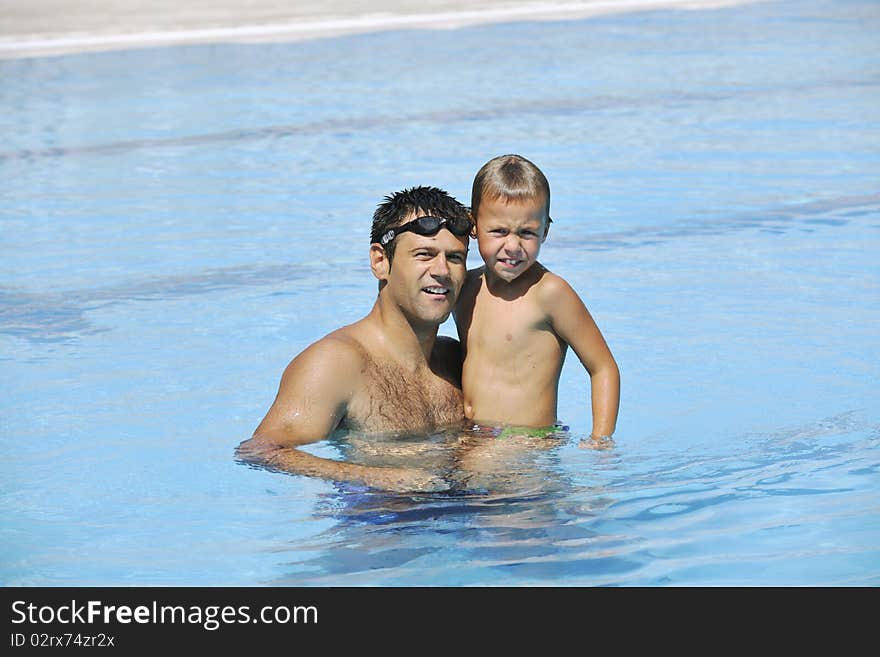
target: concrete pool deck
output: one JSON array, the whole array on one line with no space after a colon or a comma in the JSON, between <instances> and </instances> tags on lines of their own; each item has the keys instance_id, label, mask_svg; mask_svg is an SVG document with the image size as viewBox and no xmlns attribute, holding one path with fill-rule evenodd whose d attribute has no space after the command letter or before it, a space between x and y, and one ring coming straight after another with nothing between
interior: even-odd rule
<instances>
[{"instance_id":1,"label":"concrete pool deck","mask_svg":"<svg viewBox=\"0 0 880 657\"><path fill-rule=\"evenodd\" d=\"M307 3L280 3L275 0L251 0L245 4L224 0L192 0L184 5L172 0L119 0L112 2L89 0L73 3L63 0L0 0L0 58L27 58L86 52L167 46L180 44L282 42L397 29L451 29L478 24L523 21L579 19L597 15L663 9L707 9L759 1L755 0L583 0L571 2L536 2L532 0L481 0L474 2L459 0L385 0L370 4L355 0L330 0L318 6Z\"/></svg>"}]
</instances>

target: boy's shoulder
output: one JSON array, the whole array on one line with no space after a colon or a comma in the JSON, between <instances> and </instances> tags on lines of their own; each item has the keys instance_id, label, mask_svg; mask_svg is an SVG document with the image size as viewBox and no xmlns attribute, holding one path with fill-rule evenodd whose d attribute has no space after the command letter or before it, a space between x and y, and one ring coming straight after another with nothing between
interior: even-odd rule
<instances>
[{"instance_id":1,"label":"boy's shoulder","mask_svg":"<svg viewBox=\"0 0 880 657\"><path fill-rule=\"evenodd\" d=\"M522 282L525 287L521 289L521 293L532 299L532 303L538 303L544 307L552 307L557 304L569 302L579 298L578 294L564 278L554 273L536 261L530 280ZM483 285L485 273L485 265L468 270L462 289L460 301L467 299L472 302Z\"/></svg>"},{"instance_id":2,"label":"boy's shoulder","mask_svg":"<svg viewBox=\"0 0 880 657\"><path fill-rule=\"evenodd\" d=\"M560 303L564 303L575 298L580 298L574 289L563 277L556 274L541 265L542 273L540 278L534 288L540 302L552 307Z\"/></svg>"},{"instance_id":3,"label":"boy's shoulder","mask_svg":"<svg viewBox=\"0 0 880 657\"><path fill-rule=\"evenodd\" d=\"M553 272L539 263L535 264L540 267L542 271L539 282L541 289L552 291L557 291L563 289L572 289L569 283L561 276Z\"/></svg>"}]
</instances>

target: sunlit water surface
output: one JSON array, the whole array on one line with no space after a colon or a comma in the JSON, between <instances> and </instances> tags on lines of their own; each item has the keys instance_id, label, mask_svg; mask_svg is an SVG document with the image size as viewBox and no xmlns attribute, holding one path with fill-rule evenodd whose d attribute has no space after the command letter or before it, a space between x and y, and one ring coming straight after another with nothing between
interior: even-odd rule
<instances>
[{"instance_id":1,"label":"sunlit water surface","mask_svg":"<svg viewBox=\"0 0 880 657\"><path fill-rule=\"evenodd\" d=\"M659 11L570 22L522 23L455 30L389 32L294 44L198 46L0 62L0 353L3 463L0 479L0 583L11 585L877 585L880 581L880 347L880 266L880 7L876 2L765 2L711 11ZM624 374L620 418L614 444L600 451L578 447L590 429L589 380L574 356L562 371L559 413L571 430L530 450L480 436L479 470L450 493L394 495L246 467L233 459L233 447L250 435L272 401L284 365L314 339L367 313L377 289L367 266L368 219L383 195L413 184L439 184L467 203L472 175L491 155L519 151L543 167L553 187L553 227L540 259L579 290L611 346ZM442 462L452 437L440 434L395 441L334 439L312 449L320 455L381 462L414 445L407 459Z\"/></svg>"}]
</instances>

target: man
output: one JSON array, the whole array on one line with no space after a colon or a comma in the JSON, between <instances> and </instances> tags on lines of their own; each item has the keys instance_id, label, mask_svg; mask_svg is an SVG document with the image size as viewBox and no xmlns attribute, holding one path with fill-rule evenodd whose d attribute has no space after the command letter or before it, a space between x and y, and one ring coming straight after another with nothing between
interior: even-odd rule
<instances>
[{"instance_id":1,"label":"man","mask_svg":"<svg viewBox=\"0 0 880 657\"><path fill-rule=\"evenodd\" d=\"M464 419L460 380L461 358L458 341L436 333L452 311L465 278L469 235L472 227L467 209L443 191L432 187L416 187L388 196L374 213L370 249L371 270L379 282L379 295L370 313L360 321L332 332L303 351L286 367L275 401L252 437L239 446L238 457L245 461L293 473L399 491L443 490L449 487L438 475L416 468L367 466L317 457L297 448L325 439L338 427L361 432L424 432L461 423Z\"/></svg>"}]
</instances>

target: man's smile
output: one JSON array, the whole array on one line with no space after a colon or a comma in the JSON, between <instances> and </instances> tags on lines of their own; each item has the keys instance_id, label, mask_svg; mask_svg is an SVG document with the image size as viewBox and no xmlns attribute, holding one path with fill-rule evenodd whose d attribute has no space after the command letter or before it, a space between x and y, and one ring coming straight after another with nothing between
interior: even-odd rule
<instances>
[{"instance_id":1,"label":"man's smile","mask_svg":"<svg viewBox=\"0 0 880 657\"><path fill-rule=\"evenodd\" d=\"M423 288L422 287L422 291L432 296L439 298L445 298L450 292L449 288L444 287L440 286L431 286Z\"/></svg>"}]
</instances>

